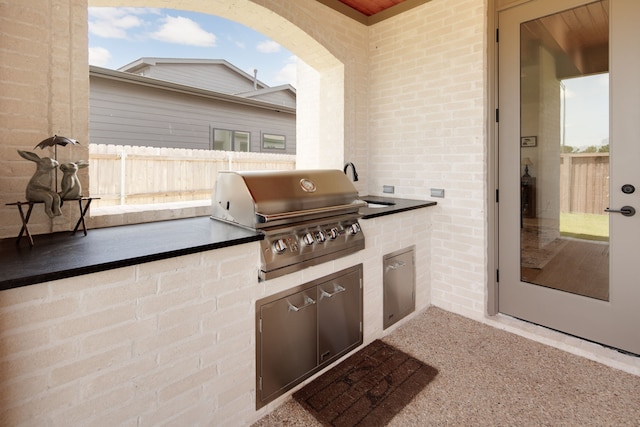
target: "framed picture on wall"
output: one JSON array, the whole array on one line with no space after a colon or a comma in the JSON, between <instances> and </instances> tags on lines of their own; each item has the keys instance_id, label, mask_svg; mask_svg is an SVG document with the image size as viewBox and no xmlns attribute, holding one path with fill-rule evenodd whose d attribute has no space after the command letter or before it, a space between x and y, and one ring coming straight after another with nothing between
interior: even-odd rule
<instances>
[{"instance_id":1,"label":"framed picture on wall","mask_svg":"<svg viewBox=\"0 0 640 427\"><path fill-rule=\"evenodd\" d=\"M521 137L521 147L536 147L537 145L537 137L535 136L527 136L525 137Z\"/></svg>"}]
</instances>

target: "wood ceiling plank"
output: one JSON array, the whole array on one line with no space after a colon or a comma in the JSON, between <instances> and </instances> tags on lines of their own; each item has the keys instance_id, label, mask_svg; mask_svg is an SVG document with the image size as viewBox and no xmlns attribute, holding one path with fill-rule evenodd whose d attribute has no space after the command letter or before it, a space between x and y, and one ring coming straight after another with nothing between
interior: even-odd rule
<instances>
[{"instance_id":1,"label":"wood ceiling plank","mask_svg":"<svg viewBox=\"0 0 640 427\"><path fill-rule=\"evenodd\" d=\"M340 2L348 6L353 8L367 16L371 16L395 5L401 3L406 0L340 0Z\"/></svg>"}]
</instances>

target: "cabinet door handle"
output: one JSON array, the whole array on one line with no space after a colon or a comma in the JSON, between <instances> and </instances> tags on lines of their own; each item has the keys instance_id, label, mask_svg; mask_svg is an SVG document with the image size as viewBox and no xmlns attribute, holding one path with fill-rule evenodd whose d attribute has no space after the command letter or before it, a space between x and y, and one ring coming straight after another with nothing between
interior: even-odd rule
<instances>
[{"instance_id":1,"label":"cabinet door handle","mask_svg":"<svg viewBox=\"0 0 640 427\"><path fill-rule=\"evenodd\" d=\"M405 266L405 262L399 261L392 264L387 265L386 268L387 272L389 270L394 270L399 268Z\"/></svg>"},{"instance_id":2,"label":"cabinet door handle","mask_svg":"<svg viewBox=\"0 0 640 427\"><path fill-rule=\"evenodd\" d=\"M320 288L321 290L321 299L327 297L325 298L330 298L337 294L345 291L346 289L338 284L334 284L334 292L332 293L326 292L324 289Z\"/></svg>"},{"instance_id":3,"label":"cabinet door handle","mask_svg":"<svg viewBox=\"0 0 640 427\"><path fill-rule=\"evenodd\" d=\"M298 307L288 301L288 310L290 311L297 312L316 303L316 301L311 298L305 295L304 300L304 305Z\"/></svg>"}]
</instances>

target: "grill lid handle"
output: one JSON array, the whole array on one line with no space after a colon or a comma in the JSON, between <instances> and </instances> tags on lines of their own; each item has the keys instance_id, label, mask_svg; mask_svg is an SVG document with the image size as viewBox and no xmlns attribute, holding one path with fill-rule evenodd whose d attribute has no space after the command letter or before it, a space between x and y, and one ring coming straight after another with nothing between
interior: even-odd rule
<instances>
[{"instance_id":1,"label":"grill lid handle","mask_svg":"<svg viewBox=\"0 0 640 427\"><path fill-rule=\"evenodd\" d=\"M295 218L307 215L316 214L332 213L347 210L356 210L367 205L367 203L363 201L360 201L349 204L341 205L304 210L295 211L273 214L265 214L258 212L256 214L259 223L266 223L274 221Z\"/></svg>"}]
</instances>

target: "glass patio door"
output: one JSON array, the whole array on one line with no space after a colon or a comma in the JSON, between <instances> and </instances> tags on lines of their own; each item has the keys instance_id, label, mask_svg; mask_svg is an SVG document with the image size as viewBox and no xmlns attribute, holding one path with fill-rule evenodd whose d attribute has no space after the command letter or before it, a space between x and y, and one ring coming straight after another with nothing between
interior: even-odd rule
<instances>
[{"instance_id":1,"label":"glass patio door","mask_svg":"<svg viewBox=\"0 0 640 427\"><path fill-rule=\"evenodd\" d=\"M640 215L633 214L640 205L640 112L640 56L633 40L640 40L640 3L636 0L534 0L499 13L499 159L499 311L503 313L621 349L640 354L640 335L635 330L640 321L640 286L636 245L640 240Z\"/></svg>"}]
</instances>

